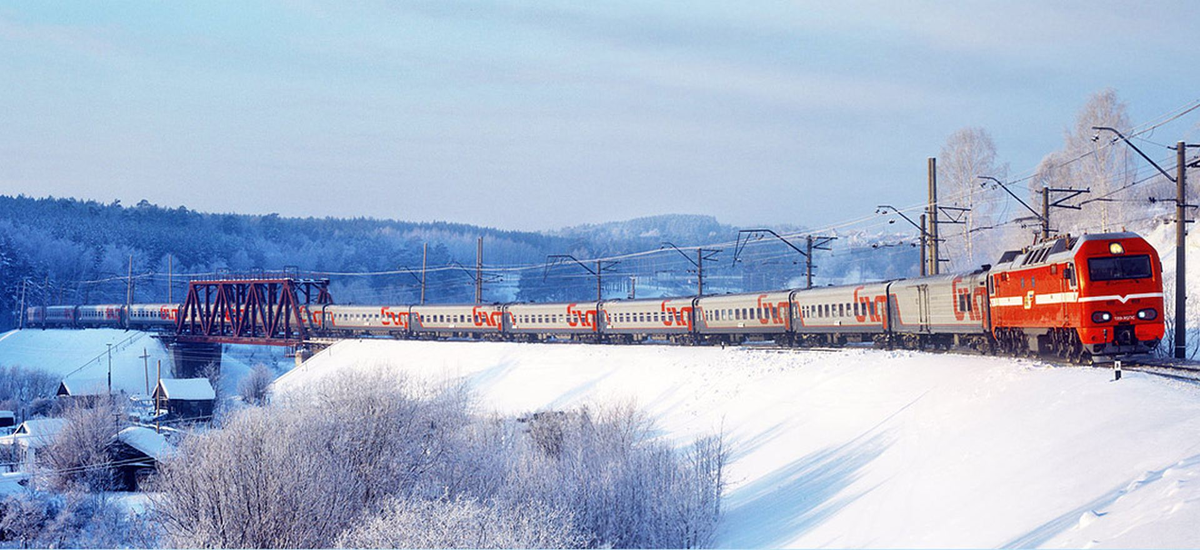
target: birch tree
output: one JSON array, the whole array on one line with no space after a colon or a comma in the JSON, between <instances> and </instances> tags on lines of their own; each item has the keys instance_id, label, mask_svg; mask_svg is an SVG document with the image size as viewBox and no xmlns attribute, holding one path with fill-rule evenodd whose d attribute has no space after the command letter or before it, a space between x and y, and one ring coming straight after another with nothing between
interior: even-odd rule
<instances>
[{"instance_id":1,"label":"birch tree","mask_svg":"<svg viewBox=\"0 0 1200 550\"><path fill-rule=\"evenodd\" d=\"M967 127L957 131L948 138L938 157L938 179L945 205L971 209L962 215L963 224L943 225L939 235L946 239L944 246L953 269L971 269L989 261L998 254L989 243L995 240L979 239L981 228L992 225L998 191L983 188L979 176L989 176L1004 180L1008 167L998 163L996 149L993 139L987 131L978 127Z\"/></svg>"}]
</instances>

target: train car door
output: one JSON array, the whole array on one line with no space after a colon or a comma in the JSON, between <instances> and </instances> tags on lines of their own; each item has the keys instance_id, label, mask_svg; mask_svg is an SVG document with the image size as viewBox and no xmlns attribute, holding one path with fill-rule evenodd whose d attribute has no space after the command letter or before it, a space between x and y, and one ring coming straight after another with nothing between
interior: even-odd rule
<instances>
[{"instance_id":1,"label":"train car door","mask_svg":"<svg viewBox=\"0 0 1200 550\"><path fill-rule=\"evenodd\" d=\"M924 333L930 333L930 306L928 284L922 284L917 286L918 294L919 324L919 332Z\"/></svg>"}]
</instances>

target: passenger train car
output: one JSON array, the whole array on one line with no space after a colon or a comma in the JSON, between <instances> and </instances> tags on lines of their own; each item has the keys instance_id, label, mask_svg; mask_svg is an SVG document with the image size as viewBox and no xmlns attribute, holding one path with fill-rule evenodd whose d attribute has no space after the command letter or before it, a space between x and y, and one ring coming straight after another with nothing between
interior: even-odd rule
<instances>
[{"instance_id":1,"label":"passenger train car","mask_svg":"<svg viewBox=\"0 0 1200 550\"><path fill-rule=\"evenodd\" d=\"M1025 249L1006 252L996 264L976 271L853 285L721 295L563 303L525 303L466 305L322 305L303 310L302 316L315 334L333 336L381 335L402 338L460 338L531 341L558 340L629 343L654 339L686 343L734 343L750 340L772 340L785 345L838 345L856 341L912 348L968 347L984 352L1051 355L1075 361L1147 352L1157 346L1164 334L1162 265L1154 248L1133 232L1055 238ZM180 307L176 304L30 307L26 313L27 325L35 327L121 326L127 328L172 330Z\"/></svg>"}]
</instances>

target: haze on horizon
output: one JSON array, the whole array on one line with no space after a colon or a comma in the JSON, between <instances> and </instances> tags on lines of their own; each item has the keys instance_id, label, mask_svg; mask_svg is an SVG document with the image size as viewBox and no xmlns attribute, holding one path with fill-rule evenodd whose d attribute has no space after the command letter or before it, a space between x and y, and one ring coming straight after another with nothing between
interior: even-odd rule
<instances>
[{"instance_id":1,"label":"haze on horizon","mask_svg":"<svg viewBox=\"0 0 1200 550\"><path fill-rule=\"evenodd\" d=\"M820 3L648 3L364 2L353 6L318 2L54 3L33 1L0 6L0 103L0 194L55 195L135 204L138 200L205 211L452 221L512 229L535 230L669 213L709 214L726 223L817 226L869 214L877 203L914 204L923 200L926 157L935 156L949 134L965 126L982 126L994 135L1000 157L1021 175L1061 144L1062 134L1090 93L1115 87L1137 125L1198 98L1200 77L1182 61L1194 57L1196 10L1188 2ZM1199 133L1187 126L1161 129L1151 139L1170 143Z\"/></svg>"}]
</instances>

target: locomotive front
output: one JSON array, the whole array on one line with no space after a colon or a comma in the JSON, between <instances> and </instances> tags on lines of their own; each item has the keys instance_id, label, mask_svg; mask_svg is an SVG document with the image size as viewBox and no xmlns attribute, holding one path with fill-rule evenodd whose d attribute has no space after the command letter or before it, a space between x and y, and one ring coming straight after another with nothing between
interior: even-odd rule
<instances>
[{"instance_id":1,"label":"locomotive front","mask_svg":"<svg viewBox=\"0 0 1200 550\"><path fill-rule=\"evenodd\" d=\"M1078 312L1078 331L1081 341L1093 355L1104 356L1146 352L1156 347L1164 335L1162 266L1156 250L1142 238L1132 233L1086 236L1075 255L1075 268L1079 277Z\"/></svg>"}]
</instances>

